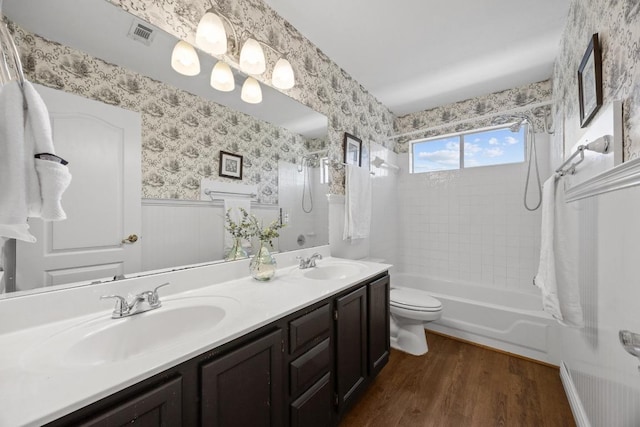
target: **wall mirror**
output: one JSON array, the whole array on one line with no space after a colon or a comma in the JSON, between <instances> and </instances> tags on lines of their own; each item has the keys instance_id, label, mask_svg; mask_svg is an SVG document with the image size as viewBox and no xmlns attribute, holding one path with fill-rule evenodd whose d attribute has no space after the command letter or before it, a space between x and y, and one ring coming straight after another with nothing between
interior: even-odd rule
<instances>
[{"instance_id":1,"label":"wall mirror","mask_svg":"<svg viewBox=\"0 0 640 427\"><path fill-rule=\"evenodd\" d=\"M86 115L95 105L98 127L87 127L92 145L114 133L106 118L113 112L138 119L138 167L121 162L121 150L96 155L88 143L65 148L56 141L57 153L68 158L76 189L93 179L89 193L70 188L63 201L69 217L87 227L79 230L61 222L51 226L30 220L31 229L42 234L40 248L18 242L15 281L9 287L4 276L0 298L53 289L63 286L89 285L93 280L146 272L163 271L201 263L220 262L224 257L224 196L202 197L201 179L227 184L233 180L218 176L219 150L243 155L244 174L240 184L257 189L251 204L252 213L266 221L281 220L286 223L275 250L285 251L328 244L328 224L326 154L327 117L262 84L263 103L253 105L240 100L240 87L245 76L235 71L236 87L232 92L219 92L209 86L210 73L217 59L198 51L201 68L199 76L185 77L172 70L169 62L176 38L103 0L6 0L3 6L6 17L17 26L15 36L28 79L41 85L44 100L63 94L71 111L60 110L60 118L70 114ZM122 212L121 192L136 190L138 226L128 226L126 219L107 221L98 217ZM119 259L91 260L98 252L114 253L136 247L138 260L128 265ZM66 254L78 254L79 248L87 252L88 262L81 269L54 264ZM153 39L148 45L127 36L138 24L153 30ZM54 135L78 135L78 127L53 121ZM98 169L110 169L108 159L120 168L124 178L98 174ZM133 179L134 185L124 184L124 179ZM92 235L103 241L95 244ZM129 239L134 233L139 239Z\"/></svg>"}]
</instances>

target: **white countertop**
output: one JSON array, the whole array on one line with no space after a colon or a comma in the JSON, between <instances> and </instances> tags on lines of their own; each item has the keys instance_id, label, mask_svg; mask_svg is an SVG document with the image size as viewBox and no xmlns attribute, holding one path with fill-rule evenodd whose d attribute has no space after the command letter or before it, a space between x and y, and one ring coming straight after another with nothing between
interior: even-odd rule
<instances>
[{"instance_id":1,"label":"white countertop","mask_svg":"<svg viewBox=\"0 0 640 427\"><path fill-rule=\"evenodd\" d=\"M210 296L230 298L237 301L228 310L226 316L217 327L189 339L121 361L104 363L94 366L58 366L55 348L48 348L46 339L76 326L84 324L99 317L110 317L113 303L97 305L98 310L87 310L72 317L54 316L48 323L41 313L39 321L16 330L0 330L0 427L37 426L54 420L203 353L233 340L285 316L346 289L355 284L388 270L391 265L360 261L353 261L364 267L359 275L339 280L312 280L303 278L295 265L278 269L275 278L268 282L259 282L249 277L228 280L228 272L222 272L226 264L213 265L169 274L175 292L161 299L167 302L184 297L200 298ZM180 281L192 281L194 275L220 276L226 279L210 285L192 287ZM10 322L16 308L8 305L12 300L0 300L0 313L7 307L0 320ZM148 279L137 281L133 278L128 284L133 292L144 290L139 282L150 283ZM324 262L349 261L325 257ZM64 296L65 302L75 290L70 288ZM85 292L74 296L76 306L80 296L86 297ZM93 299L97 293L105 292L104 288L91 293ZM155 278L153 283L158 284L164 279ZM40 305L47 295L40 295ZM21 316L30 316L29 311Z\"/></svg>"}]
</instances>

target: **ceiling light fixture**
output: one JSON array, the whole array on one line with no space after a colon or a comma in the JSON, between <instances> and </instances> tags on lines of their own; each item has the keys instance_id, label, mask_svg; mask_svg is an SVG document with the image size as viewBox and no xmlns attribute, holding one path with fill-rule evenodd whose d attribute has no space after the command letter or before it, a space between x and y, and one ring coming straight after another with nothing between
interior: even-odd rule
<instances>
[{"instance_id":1,"label":"ceiling light fixture","mask_svg":"<svg viewBox=\"0 0 640 427\"><path fill-rule=\"evenodd\" d=\"M266 71L266 61L264 52L260 44L252 38L248 38L241 49L239 66L242 71L248 74L255 75L260 75Z\"/></svg>"},{"instance_id":2,"label":"ceiling light fixture","mask_svg":"<svg viewBox=\"0 0 640 427\"><path fill-rule=\"evenodd\" d=\"M295 85L295 79L292 67L288 60L284 58L280 58L276 63L272 75L272 84L277 88L285 90L290 89Z\"/></svg>"},{"instance_id":3,"label":"ceiling light fixture","mask_svg":"<svg viewBox=\"0 0 640 427\"><path fill-rule=\"evenodd\" d=\"M198 56L193 46L184 41L179 41L175 46L172 52L171 61L171 65L174 70L179 73L188 76L194 76L200 74L200 65Z\"/></svg>"},{"instance_id":4,"label":"ceiling light fixture","mask_svg":"<svg viewBox=\"0 0 640 427\"><path fill-rule=\"evenodd\" d=\"M227 53L227 34L221 18L210 9L205 14L200 21L197 27L195 42L198 47L208 53L216 55L221 55Z\"/></svg>"},{"instance_id":5,"label":"ceiling light fixture","mask_svg":"<svg viewBox=\"0 0 640 427\"><path fill-rule=\"evenodd\" d=\"M207 53L224 57L219 58L211 73L210 85L214 88L221 91L232 91L235 86L234 76L229 64L252 76L262 75L267 70L267 63L263 47L267 47L277 55L278 59L274 67L271 78L272 85L276 88L287 91L295 86L295 76L291 64L282 53L269 44L259 40L243 28L240 38L234 25L210 0L211 8L207 10L198 24L195 37L195 45ZM175 47L172 56L172 67L179 73L190 76L199 74L200 66L197 54L194 47L181 40ZM257 80L252 77L248 77L243 86L241 98L247 102L254 103L261 102L262 98L261 88ZM233 38L232 49L228 50L229 43L227 38L230 32ZM241 40L245 40L240 50ZM245 86L248 93L245 97Z\"/></svg>"},{"instance_id":6,"label":"ceiling light fixture","mask_svg":"<svg viewBox=\"0 0 640 427\"><path fill-rule=\"evenodd\" d=\"M246 102L252 104L257 104L262 102L262 93L261 88L257 80L249 76L245 81L242 87L241 94L241 99Z\"/></svg>"},{"instance_id":7,"label":"ceiling light fixture","mask_svg":"<svg viewBox=\"0 0 640 427\"><path fill-rule=\"evenodd\" d=\"M231 69L228 64L220 60L216 64L213 68L211 73L210 84L213 88L224 92L228 92L232 91L235 87L235 81L234 76Z\"/></svg>"}]
</instances>

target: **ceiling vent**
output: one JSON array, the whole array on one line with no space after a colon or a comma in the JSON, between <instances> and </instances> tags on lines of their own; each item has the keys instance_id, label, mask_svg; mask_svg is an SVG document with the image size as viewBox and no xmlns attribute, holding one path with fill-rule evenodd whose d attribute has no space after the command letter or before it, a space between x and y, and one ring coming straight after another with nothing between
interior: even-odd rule
<instances>
[{"instance_id":1,"label":"ceiling vent","mask_svg":"<svg viewBox=\"0 0 640 427\"><path fill-rule=\"evenodd\" d=\"M129 30L128 37L134 40L138 41L147 46L150 46L155 36L155 30L148 24L135 18Z\"/></svg>"}]
</instances>

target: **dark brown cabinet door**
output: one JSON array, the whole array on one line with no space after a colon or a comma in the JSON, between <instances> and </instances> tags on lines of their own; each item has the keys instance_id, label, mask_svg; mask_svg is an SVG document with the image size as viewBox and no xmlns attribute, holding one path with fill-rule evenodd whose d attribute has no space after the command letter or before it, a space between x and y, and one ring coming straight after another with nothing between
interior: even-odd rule
<instances>
[{"instance_id":1,"label":"dark brown cabinet door","mask_svg":"<svg viewBox=\"0 0 640 427\"><path fill-rule=\"evenodd\" d=\"M369 375L373 377L385 366L389 359L390 347L390 337L389 298L389 292L390 278L387 276L373 282L368 285L368 290L369 340Z\"/></svg>"},{"instance_id":2,"label":"dark brown cabinet door","mask_svg":"<svg viewBox=\"0 0 640 427\"><path fill-rule=\"evenodd\" d=\"M330 373L326 373L321 379L291 404L291 427L328 427L333 424L332 401L332 393L330 379Z\"/></svg>"},{"instance_id":3,"label":"dark brown cabinet door","mask_svg":"<svg viewBox=\"0 0 640 427\"><path fill-rule=\"evenodd\" d=\"M75 426L98 427L130 426L151 427L173 427L182 425L182 414L181 410L182 404L182 389L181 378L176 378L168 382L136 397L126 401L99 415L79 423L74 423Z\"/></svg>"},{"instance_id":4,"label":"dark brown cabinet door","mask_svg":"<svg viewBox=\"0 0 640 427\"><path fill-rule=\"evenodd\" d=\"M274 427L283 425L283 402L282 331L278 330L255 340L220 358L205 364L201 367L202 385L202 425L220 427Z\"/></svg>"},{"instance_id":5,"label":"dark brown cabinet door","mask_svg":"<svg viewBox=\"0 0 640 427\"><path fill-rule=\"evenodd\" d=\"M338 408L341 412L347 404L354 400L361 388L365 386L365 381L367 377L367 287L364 286L336 300L337 325L336 330L336 385L338 397Z\"/></svg>"}]
</instances>

